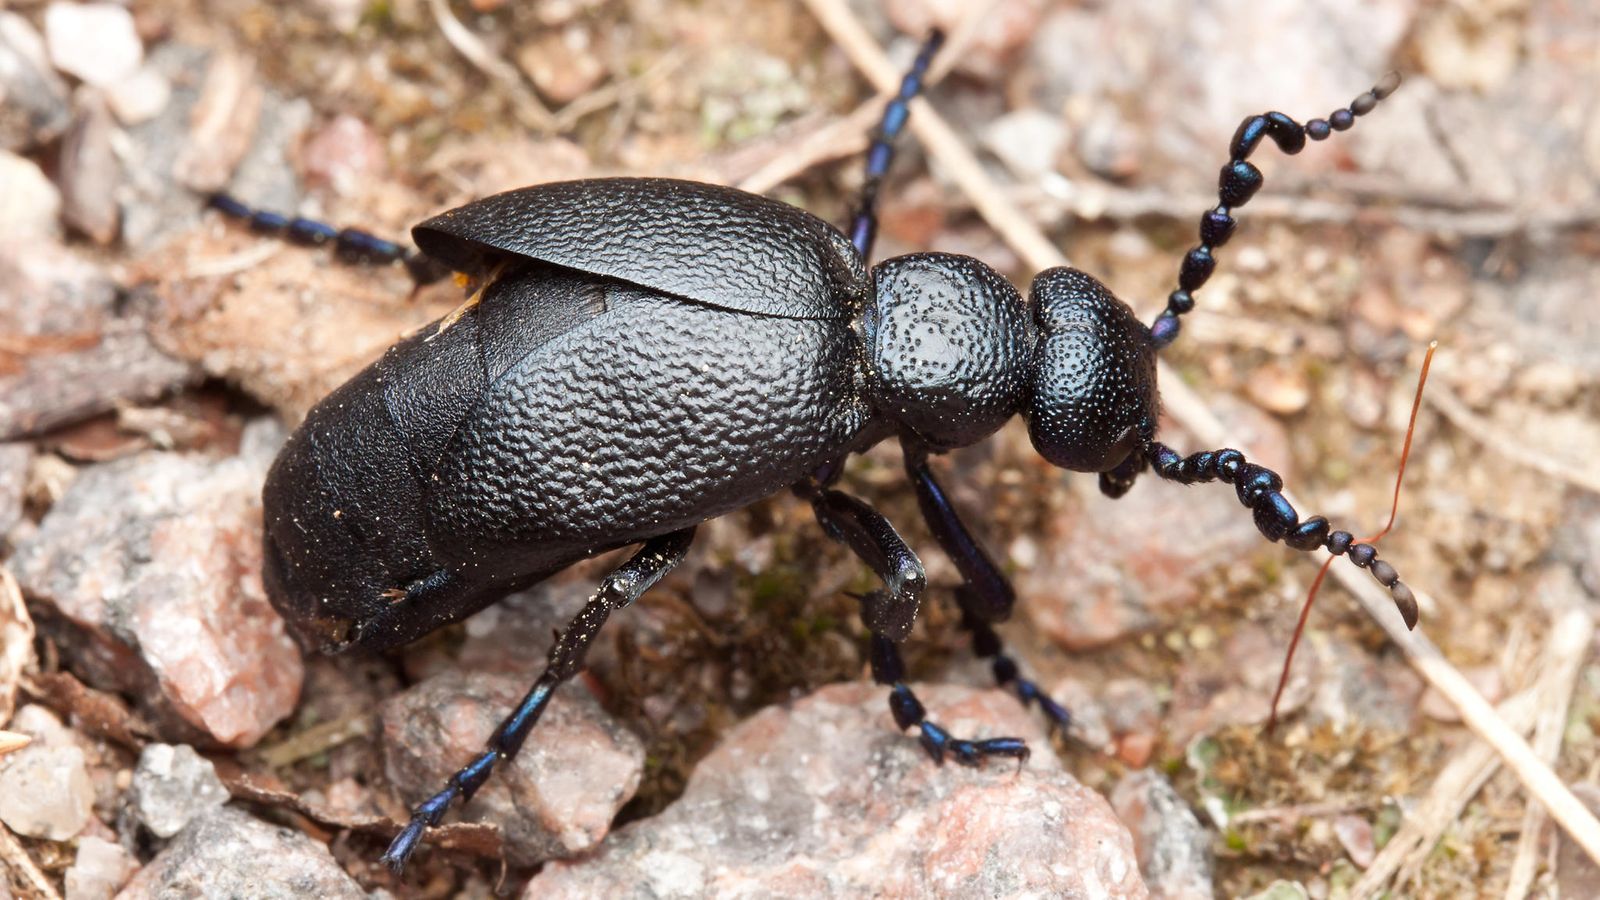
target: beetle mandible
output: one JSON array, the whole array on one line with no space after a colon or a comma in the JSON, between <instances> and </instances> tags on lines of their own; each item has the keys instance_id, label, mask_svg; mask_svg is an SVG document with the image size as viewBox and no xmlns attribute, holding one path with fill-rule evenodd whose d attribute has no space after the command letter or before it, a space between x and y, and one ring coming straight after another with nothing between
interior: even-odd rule
<instances>
[{"instance_id":1,"label":"beetle mandible","mask_svg":"<svg viewBox=\"0 0 1600 900\"><path fill-rule=\"evenodd\" d=\"M1069 268L1042 271L1024 297L984 262L957 255L918 252L869 266L878 191L941 36L931 35L888 106L867 152L867 177L848 235L803 210L730 188L664 179L604 179L548 184L487 197L428 220L412 230L420 255L363 233L255 211L227 196L212 199L216 209L303 243L333 243L346 258L404 262L420 283L454 269L472 279L468 300L452 314L401 342L317 405L280 451L264 486L265 579L272 602L304 641L322 649L398 647L599 552L636 544L643 548L609 575L551 648L546 669L480 754L416 809L383 858L398 871L454 800L470 798L499 762L516 755L558 686L582 670L586 650L612 612L629 605L685 557L698 524L788 488L809 502L826 534L848 546L884 583L861 600L874 680L886 687L895 724L916 734L934 761L1028 756L1019 738L958 739L930 719L906 683L898 644L909 635L927 582L920 561L882 514L836 486L846 456L897 437L924 519L964 580L955 593L978 655L991 660L995 678L1062 728L1070 714L1022 676L991 626L1009 616L1016 596L999 568L965 526L926 462L931 455L978 443L1020 413L1036 450L1059 468L1097 474L1102 492L1120 497L1146 469L1168 481L1231 483L1265 538L1345 557L1388 587L1408 626L1416 625L1416 601L1388 562L1319 515L1302 520L1283 496L1280 476L1229 448L1183 455L1157 440L1156 352L1172 341L1235 227L1234 213L1263 183L1249 156L1267 138L1289 155L1350 126L1399 85L1393 72L1345 108L1302 124L1277 111L1246 117L1233 137L1214 208L1205 211L1165 309L1148 328L1096 278Z\"/></svg>"}]
</instances>

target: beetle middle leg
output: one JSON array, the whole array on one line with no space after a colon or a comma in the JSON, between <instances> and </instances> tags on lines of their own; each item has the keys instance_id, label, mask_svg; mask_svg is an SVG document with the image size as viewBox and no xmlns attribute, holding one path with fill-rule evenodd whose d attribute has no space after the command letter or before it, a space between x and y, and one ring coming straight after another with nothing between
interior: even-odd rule
<instances>
[{"instance_id":1,"label":"beetle middle leg","mask_svg":"<svg viewBox=\"0 0 1600 900\"><path fill-rule=\"evenodd\" d=\"M381 860L398 873L419 844L426 829L438 825L450 804L459 796L465 803L487 781L496 762L513 759L550 701L556 688L582 670L588 649L612 611L628 606L685 558L694 534L692 527L649 540L631 559L605 577L589 602L568 625L550 649L547 666L517 707L502 721L479 756L451 776L444 789L415 807L409 823L393 840Z\"/></svg>"},{"instance_id":2,"label":"beetle middle leg","mask_svg":"<svg viewBox=\"0 0 1600 900\"><path fill-rule=\"evenodd\" d=\"M890 687L889 706L899 729L917 728L922 746L934 761L942 764L948 754L964 765L975 765L987 757L1000 756L1025 760L1030 753L1024 741L1014 737L968 740L952 737L945 728L927 719L925 709L906 683L904 665L896 644L910 634L927 580L919 559L883 516L862 501L836 490L804 483L796 489L810 500L818 520L830 537L850 547L885 582L885 589L873 591L862 599L862 617L871 633L871 665L875 683Z\"/></svg>"},{"instance_id":3,"label":"beetle middle leg","mask_svg":"<svg viewBox=\"0 0 1600 900\"><path fill-rule=\"evenodd\" d=\"M1022 678L1016 661L1004 651L1003 643L991 624L1009 619L1015 603L1015 590L981 544L967 529L928 466L926 450L906 444L904 453L907 472L915 488L924 520L944 551L962 575L963 583L955 590L962 617L962 625L973 635L973 650L979 658L991 660L991 669L998 685L1011 688L1025 707L1036 703L1052 726L1064 732L1071 723L1070 711L1043 692L1032 679Z\"/></svg>"}]
</instances>

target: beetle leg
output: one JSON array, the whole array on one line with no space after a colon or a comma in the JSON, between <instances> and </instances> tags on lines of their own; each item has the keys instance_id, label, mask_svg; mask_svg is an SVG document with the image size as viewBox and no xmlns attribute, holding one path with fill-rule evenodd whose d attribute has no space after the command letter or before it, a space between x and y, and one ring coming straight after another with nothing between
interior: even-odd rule
<instances>
[{"instance_id":1,"label":"beetle leg","mask_svg":"<svg viewBox=\"0 0 1600 900\"><path fill-rule=\"evenodd\" d=\"M219 193L211 196L206 205L226 216L243 221L255 232L281 237L289 242L304 246L332 245L335 255L342 261L353 264L374 265L403 264L418 288L437 281L450 274L449 270L431 258L361 230L352 228L342 229L302 217L292 217L269 211L255 209L231 196Z\"/></svg>"},{"instance_id":2,"label":"beetle leg","mask_svg":"<svg viewBox=\"0 0 1600 900\"><path fill-rule=\"evenodd\" d=\"M940 30L933 28L910 68L904 76L898 93L887 105L879 124L872 134L872 139L866 157L866 173L849 232L853 244L864 261L869 259L877 231L877 205L879 190L894 157L894 144L909 116L909 103L921 92L929 65L943 42L944 36Z\"/></svg>"},{"instance_id":3,"label":"beetle leg","mask_svg":"<svg viewBox=\"0 0 1600 900\"><path fill-rule=\"evenodd\" d=\"M923 516L930 530L962 576L964 582L955 591L962 614L962 624L973 636L973 651L979 658L991 660L992 671L998 685L1012 688L1025 707L1036 703L1052 726L1064 732L1071 723L1070 711L1046 694L1030 679L1022 678L1016 661L1004 651L1003 643L990 624L1008 619L1015 605L1015 590L979 541L969 532L928 466L926 450L906 444L905 457L907 471L915 488Z\"/></svg>"},{"instance_id":4,"label":"beetle leg","mask_svg":"<svg viewBox=\"0 0 1600 900\"><path fill-rule=\"evenodd\" d=\"M1151 442L1144 451L1155 473L1164 479L1186 484L1219 480L1234 485L1240 502L1252 511L1258 530L1270 541L1282 541L1292 548L1304 551L1326 549L1334 556L1346 555L1355 566L1369 570L1377 581L1388 589L1408 628L1415 628L1418 618L1418 608L1413 592L1403 583L1392 565L1378 558L1377 550L1371 543L1357 543L1349 531L1332 530L1326 517L1314 516L1302 522L1281 492L1283 479L1270 469L1247 461L1241 452L1233 449L1200 452L1184 457L1171 448L1158 442Z\"/></svg>"},{"instance_id":5,"label":"beetle leg","mask_svg":"<svg viewBox=\"0 0 1600 900\"><path fill-rule=\"evenodd\" d=\"M426 828L438 825L450 804L458 797L467 802L487 780L496 763L514 758L558 687L583 669L586 652L611 612L631 604L685 557L694 535L693 527L651 539L631 558L603 580L595 594L561 634L549 652L547 667L515 709L502 721L479 756L451 776L444 789L415 807L409 822L393 840L381 860L398 874L419 845Z\"/></svg>"},{"instance_id":6,"label":"beetle leg","mask_svg":"<svg viewBox=\"0 0 1600 900\"><path fill-rule=\"evenodd\" d=\"M1022 739L1009 737L973 741L954 738L944 728L926 718L924 708L904 680L904 666L896 644L909 635L927 579L920 561L883 516L862 501L836 490L801 487L802 493L810 498L820 523L829 536L847 545L883 579L888 590L874 591L863 599L862 618L871 632L871 663L875 682L890 687L889 705L899 729L918 728L920 742L933 760L942 764L947 754L963 765L976 765L985 757L1002 756L1025 760L1030 752Z\"/></svg>"}]
</instances>

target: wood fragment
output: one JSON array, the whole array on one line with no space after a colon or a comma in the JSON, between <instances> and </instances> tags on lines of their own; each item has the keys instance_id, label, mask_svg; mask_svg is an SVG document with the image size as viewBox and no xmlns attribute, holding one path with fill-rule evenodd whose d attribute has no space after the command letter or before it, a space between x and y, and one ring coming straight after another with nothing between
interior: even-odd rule
<instances>
[{"instance_id":1,"label":"wood fragment","mask_svg":"<svg viewBox=\"0 0 1600 900\"><path fill-rule=\"evenodd\" d=\"M1512 462L1524 466L1559 481L1600 495L1600 470L1592 465L1577 461L1570 463L1560 462L1540 453L1526 443L1513 439L1473 412L1447 386L1439 385L1430 389L1427 399L1451 424L1488 449Z\"/></svg>"},{"instance_id":2,"label":"wood fragment","mask_svg":"<svg viewBox=\"0 0 1600 900\"><path fill-rule=\"evenodd\" d=\"M1380 896L1390 881L1407 866L1426 856L1472 798L1503 764L1495 750L1483 741L1473 741L1458 751L1440 771L1428 792L1378 854L1351 890L1351 898L1366 898ZM1535 714L1536 690L1528 689L1504 701L1497 709L1498 715L1520 734L1530 728Z\"/></svg>"},{"instance_id":3,"label":"wood fragment","mask_svg":"<svg viewBox=\"0 0 1600 900\"><path fill-rule=\"evenodd\" d=\"M9 721L14 710L16 693L23 674L35 665L34 643L35 629L19 586L9 569L0 565L0 726Z\"/></svg>"},{"instance_id":4,"label":"wood fragment","mask_svg":"<svg viewBox=\"0 0 1600 900\"><path fill-rule=\"evenodd\" d=\"M0 757L28 746L32 741L32 737L22 733L0 730Z\"/></svg>"},{"instance_id":5,"label":"wood fragment","mask_svg":"<svg viewBox=\"0 0 1600 900\"><path fill-rule=\"evenodd\" d=\"M257 754L265 765L274 770L320 754L373 732L373 715L364 712L321 723L302 730L275 744L258 750Z\"/></svg>"},{"instance_id":6,"label":"wood fragment","mask_svg":"<svg viewBox=\"0 0 1600 900\"><path fill-rule=\"evenodd\" d=\"M223 777L223 782L235 799L292 811L326 828L346 830L371 836L387 843L400 832L404 824L382 816L350 816L340 815L307 802L297 794L259 786L249 776ZM500 827L486 823L452 822L428 829L428 844L435 848L458 851L475 856L496 859L503 856L504 839Z\"/></svg>"},{"instance_id":7,"label":"wood fragment","mask_svg":"<svg viewBox=\"0 0 1600 900\"><path fill-rule=\"evenodd\" d=\"M1330 571L1404 653L1415 669L1459 710L1463 720L1473 732L1486 741L1591 859L1600 864L1600 823L1546 764L1536 756L1518 731L1512 729L1428 638L1417 632L1407 631L1388 592L1354 566L1340 565ZM920 98L913 103L909 125L942 171L949 175L1000 237L1036 271L1069 264L1065 256L987 174L971 151L938 112ZM811 11L858 69L881 91L893 90L900 75L845 0L804 0ZM1205 447L1234 447L1250 457L1248 445L1227 429L1203 400L1165 363L1157 364L1164 409ZM1428 592L1414 590L1423 609L1440 608ZM1296 508L1309 508L1285 489L1284 496Z\"/></svg>"},{"instance_id":8,"label":"wood fragment","mask_svg":"<svg viewBox=\"0 0 1600 900\"><path fill-rule=\"evenodd\" d=\"M1565 596L1556 600L1558 610L1553 623L1548 649L1539 656L1543 670L1540 678L1538 707L1532 743L1535 753L1545 762L1553 764L1559 756L1569 708L1595 631L1594 619L1582 608L1581 592L1569 573L1557 576L1557 590ZM1522 900L1530 894L1538 868L1541 840L1547 816L1542 806L1530 798L1526 804L1521 829L1508 878L1505 895L1508 900ZM1559 591L1562 583L1570 587L1571 591Z\"/></svg>"},{"instance_id":9,"label":"wood fragment","mask_svg":"<svg viewBox=\"0 0 1600 900\"><path fill-rule=\"evenodd\" d=\"M18 888L23 895L50 900L60 900L60 895L51 881L33 861L21 844L4 824L0 822L0 862L9 872L12 885Z\"/></svg>"}]
</instances>

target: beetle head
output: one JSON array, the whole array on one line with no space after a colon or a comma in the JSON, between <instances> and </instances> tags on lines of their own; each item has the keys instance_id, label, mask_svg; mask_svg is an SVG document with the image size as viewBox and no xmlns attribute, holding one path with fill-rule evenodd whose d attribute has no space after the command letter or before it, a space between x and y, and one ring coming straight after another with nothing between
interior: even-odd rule
<instances>
[{"instance_id":1,"label":"beetle head","mask_svg":"<svg viewBox=\"0 0 1600 900\"><path fill-rule=\"evenodd\" d=\"M1152 437L1159 408L1155 367L1155 349L1148 328L1136 318L1132 310L1095 279L1074 269L1054 268L1037 275L1029 291L1033 317L1040 336L1033 373L1031 397L1024 410L1033 446L1052 464L1077 472L1109 472Z\"/></svg>"},{"instance_id":2,"label":"beetle head","mask_svg":"<svg viewBox=\"0 0 1600 900\"><path fill-rule=\"evenodd\" d=\"M924 253L888 259L873 269L875 295L863 315L868 359L869 391L875 406L937 451L970 445L990 435L1019 410L1027 394L1034 328L1018 292L996 272L976 259L948 254Z\"/></svg>"}]
</instances>

